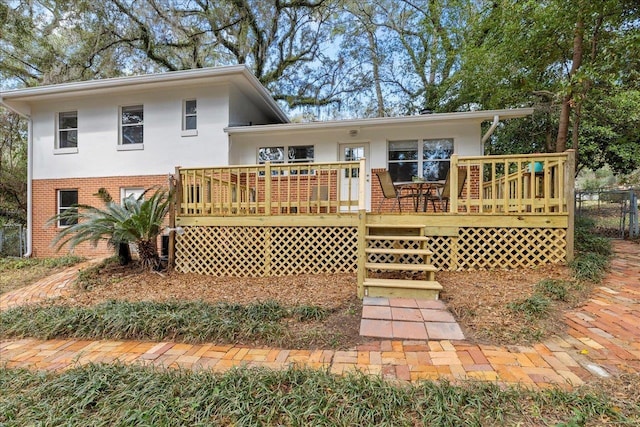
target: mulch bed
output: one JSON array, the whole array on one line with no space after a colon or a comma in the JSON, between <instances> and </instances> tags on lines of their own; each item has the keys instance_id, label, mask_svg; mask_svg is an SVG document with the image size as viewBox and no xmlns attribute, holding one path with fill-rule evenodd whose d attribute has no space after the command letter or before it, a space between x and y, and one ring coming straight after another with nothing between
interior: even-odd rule
<instances>
[{"instance_id":1,"label":"mulch bed","mask_svg":"<svg viewBox=\"0 0 640 427\"><path fill-rule=\"evenodd\" d=\"M222 302L244 304L272 300L286 306L304 305L321 307L331 310L329 317L321 322L299 324L292 322L287 325L294 335L314 332L319 338L311 343L311 347L349 348L368 340L359 336L359 327L362 304L356 295L357 280L355 274L311 275L259 278L214 277L195 274L168 273L159 274L141 270L134 266L123 267L116 264L108 264L95 277L87 290L80 289L63 299L64 304L87 306L114 299L134 301L203 300L212 303ZM563 266L549 265L531 269L455 272L438 272L436 278L443 286L444 290L441 296L462 327L468 339L500 345L527 343L516 332L523 328L523 318L506 307L508 303L526 298L533 294L535 284L545 278L569 280L570 270ZM570 308L571 304L564 304L553 310L544 322L544 336L560 332L563 327L562 309Z\"/></svg>"}]
</instances>

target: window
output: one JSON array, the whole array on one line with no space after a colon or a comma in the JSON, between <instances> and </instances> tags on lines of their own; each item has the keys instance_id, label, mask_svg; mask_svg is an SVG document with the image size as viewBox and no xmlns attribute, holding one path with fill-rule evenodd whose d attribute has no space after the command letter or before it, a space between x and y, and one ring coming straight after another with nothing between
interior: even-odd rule
<instances>
[{"instance_id":1,"label":"window","mask_svg":"<svg viewBox=\"0 0 640 427\"><path fill-rule=\"evenodd\" d=\"M184 101L183 106L183 125L182 129L185 131L193 130L197 130L197 102L194 98L194 100L188 100Z\"/></svg>"},{"instance_id":2,"label":"window","mask_svg":"<svg viewBox=\"0 0 640 427\"><path fill-rule=\"evenodd\" d=\"M263 165L266 161L270 161L272 163L284 163L284 155L285 147L262 147L258 149L258 163Z\"/></svg>"},{"instance_id":3,"label":"window","mask_svg":"<svg viewBox=\"0 0 640 427\"><path fill-rule=\"evenodd\" d=\"M77 148L77 111L72 111L68 112L62 112L58 113L58 123L57 144L56 148L60 149L71 148Z\"/></svg>"},{"instance_id":4,"label":"window","mask_svg":"<svg viewBox=\"0 0 640 427\"><path fill-rule=\"evenodd\" d=\"M121 145L136 144L143 144L143 122L144 114L142 105L137 105L135 106L127 106L121 108Z\"/></svg>"},{"instance_id":5,"label":"window","mask_svg":"<svg viewBox=\"0 0 640 427\"><path fill-rule=\"evenodd\" d=\"M394 181L411 181L413 176L419 176L429 181L445 180L449 168L450 158L453 153L453 139L425 139L420 141L416 140L390 141L388 147L388 169Z\"/></svg>"},{"instance_id":6,"label":"window","mask_svg":"<svg viewBox=\"0 0 640 427\"><path fill-rule=\"evenodd\" d=\"M77 212L77 208L75 207L78 203L78 189L69 189L65 190L58 190L58 216L70 210L72 213ZM65 227L77 224L78 220L76 215L72 217L66 218L58 220L58 227Z\"/></svg>"},{"instance_id":7,"label":"window","mask_svg":"<svg viewBox=\"0 0 640 427\"><path fill-rule=\"evenodd\" d=\"M314 162L314 145L305 145L303 146L296 146L264 147L258 148L258 164L264 164L267 160L274 164L291 163L310 163ZM300 170L300 174L308 174L310 170ZM293 170L291 174L297 174L297 171Z\"/></svg>"},{"instance_id":8,"label":"window","mask_svg":"<svg viewBox=\"0 0 640 427\"><path fill-rule=\"evenodd\" d=\"M137 200L144 192L146 190L143 188L139 188L135 187L137 188L121 188L120 193L121 191L121 202L123 202L125 198L130 197L132 197Z\"/></svg>"},{"instance_id":9,"label":"window","mask_svg":"<svg viewBox=\"0 0 640 427\"><path fill-rule=\"evenodd\" d=\"M450 167L450 158L453 153L453 139L430 139L423 141L423 159L422 176L428 181L445 180Z\"/></svg>"}]
</instances>

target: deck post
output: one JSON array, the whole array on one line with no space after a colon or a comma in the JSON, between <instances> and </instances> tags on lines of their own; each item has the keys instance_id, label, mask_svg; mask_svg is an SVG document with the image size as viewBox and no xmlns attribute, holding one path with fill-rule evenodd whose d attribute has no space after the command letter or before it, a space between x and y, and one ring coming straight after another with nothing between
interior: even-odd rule
<instances>
[{"instance_id":1,"label":"deck post","mask_svg":"<svg viewBox=\"0 0 640 427\"><path fill-rule=\"evenodd\" d=\"M458 213L458 158L458 154L452 154L450 161L450 174L449 191L450 203L449 201L450 209L450 213Z\"/></svg>"},{"instance_id":2,"label":"deck post","mask_svg":"<svg viewBox=\"0 0 640 427\"><path fill-rule=\"evenodd\" d=\"M266 161L265 164L265 215L270 217L271 213L271 182L272 184L271 175L271 165L270 161Z\"/></svg>"},{"instance_id":3,"label":"deck post","mask_svg":"<svg viewBox=\"0 0 640 427\"><path fill-rule=\"evenodd\" d=\"M175 265L175 238L176 216L176 211L181 205L181 192L180 167L176 167L174 176L169 176L168 182L170 195L173 191L169 212L169 227L170 229L168 247L168 269L173 269Z\"/></svg>"},{"instance_id":4,"label":"deck post","mask_svg":"<svg viewBox=\"0 0 640 427\"><path fill-rule=\"evenodd\" d=\"M567 263L573 261L574 257L574 231L575 209L575 170L576 154L574 149L570 149L566 151L567 157L564 170L564 195L566 202L566 206L568 218L566 241L567 245L566 250L566 259Z\"/></svg>"},{"instance_id":5,"label":"deck post","mask_svg":"<svg viewBox=\"0 0 640 427\"><path fill-rule=\"evenodd\" d=\"M359 298L364 298L364 292L365 266L366 260L365 245L365 237L367 228L366 223L367 214L366 211L366 186L365 188L366 166L365 159L361 157L359 168L359 176L358 203L359 207L358 220L358 233L357 256L357 294Z\"/></svg>"}]
</instances>

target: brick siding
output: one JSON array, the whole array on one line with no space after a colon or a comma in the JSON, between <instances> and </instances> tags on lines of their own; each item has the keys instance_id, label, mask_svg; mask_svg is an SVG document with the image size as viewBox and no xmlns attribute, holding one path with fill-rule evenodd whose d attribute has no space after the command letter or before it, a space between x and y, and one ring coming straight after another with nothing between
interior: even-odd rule
<instances>
[{"instance_id":1,"label":"brick siding","mask_svg":"<svg viewBox=\"0 0 640 427\"><path fill-rule=\"evenodd\" d=\"M384 198L381 186L375 173L387 170L383 168L372 168L371 191L371 213L378 213L378 207ZM463 188L462 197L466 197L467 192L471 187L471 199L479 199L479 168L476 166L472 166L470 175L467 179ZM380 213L399 213L396 199L386 199L381 206ZM410 213L414 212L414 198L405 198L401 200L402 213ZM429 201L426 211L433 213L433 205ZM437 211L441 213L441 209L436 202ZM418 212L422 212L423 205L418 207ZM464 208L460 208L460 211L464 212ZM423 201L421 198L420 202L422 205ZM474 212L478 209L474 207Z\"/></svg>"},{"instance_id":2,"label":"brick siding","mask_svg":"<svg viewBox=\"0 0 640 427\"><path fill-rule=\"evenodd\" d=\"M64 247L58 250L50 245L59 229L56 225L46 226L47 221L57 213L57 190L72 189L78 189L78 203L99 207L104 203L95 195L101 187L105 188L115 200L120 200L121 188L148 188L159 185L166 187L168 180L167 175L150 175L148 176L140 176L84 178L54 179L45 179L33 180L33 227L32 240L33 256L40 257L61 256L69 253L68 248ZM96 247L88 243L79 244L72 252L77 255L91 257L103 256L113 254L113 250L107 247L106 243L102 242Z\"/></svg>"}]
</instances>

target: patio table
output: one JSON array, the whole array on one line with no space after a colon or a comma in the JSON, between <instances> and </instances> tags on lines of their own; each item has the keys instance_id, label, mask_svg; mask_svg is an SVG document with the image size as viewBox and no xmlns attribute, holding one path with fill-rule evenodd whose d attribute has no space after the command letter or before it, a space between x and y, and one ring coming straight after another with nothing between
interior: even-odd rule
<instances>
[{"instance_id":1,"label":"patio table","mask_svg":"<svg viewBox=\"0 0 640 427\"><path fill-rule=\"evenodd\" d=\"M413 181L404 181L394 182L394 185L398 191L409 190L412 196L414 204L414 211L417 212L420 205L420 201L422 197L426 197L430 195L432 191L442 188L444 185L443 181L436 181L417 180ZM426 212L426 199L423 205L423 212Z\"/></svg>"}]
</instances>

